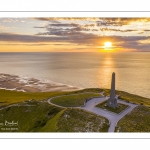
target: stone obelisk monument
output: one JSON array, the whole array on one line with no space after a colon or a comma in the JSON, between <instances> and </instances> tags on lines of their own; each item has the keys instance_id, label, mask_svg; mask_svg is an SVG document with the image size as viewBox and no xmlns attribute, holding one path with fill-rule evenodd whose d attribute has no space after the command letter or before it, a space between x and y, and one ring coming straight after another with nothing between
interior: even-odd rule
<instances>
[{"instance_id":1,"label":"stone obelisk monument","mask_svg":"<svg viewBox=\"0 0 150 150\"><path fill-rule=\"evenodd\" d=\"M117 100L115 97L115 74L113 71L112 76L111 86L110 97L107 102L107 106L113 107L114 108L118 107Z\"/></svg>"}]
</instances>

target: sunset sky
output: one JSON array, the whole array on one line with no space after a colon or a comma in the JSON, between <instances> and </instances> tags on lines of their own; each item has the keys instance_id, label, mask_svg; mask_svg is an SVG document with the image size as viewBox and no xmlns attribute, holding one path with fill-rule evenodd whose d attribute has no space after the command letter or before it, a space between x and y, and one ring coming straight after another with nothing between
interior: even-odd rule
<instances>
[{"instance_id":1,"label":"sunset sky","mask_svg":"<svg viewBox=\"0 0 150 150\"><path fill-rule=\"evenodd\" d=\"M0 52L99 52L112 51L116 52L135 51L141 51L146 52L150 51L150 18L0 18Z\"/></svg>"}]
</instances>

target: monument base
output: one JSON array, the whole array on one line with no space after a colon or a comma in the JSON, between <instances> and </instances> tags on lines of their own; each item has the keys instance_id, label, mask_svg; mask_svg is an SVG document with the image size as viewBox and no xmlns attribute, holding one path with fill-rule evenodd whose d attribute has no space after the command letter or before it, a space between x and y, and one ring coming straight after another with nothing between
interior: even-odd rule
<instances>
[{"instance_id":1,"label":"monument base","mask_svg":"<svg viewBox=\"0 0 150 150\"><path fill-rule=\"evenodd\" d=\"M109 98L107 102L107 106L111 107L116 108L118 107L117 100L116 98L112 99L113 98Z\"/></svg>"}]
</instances>

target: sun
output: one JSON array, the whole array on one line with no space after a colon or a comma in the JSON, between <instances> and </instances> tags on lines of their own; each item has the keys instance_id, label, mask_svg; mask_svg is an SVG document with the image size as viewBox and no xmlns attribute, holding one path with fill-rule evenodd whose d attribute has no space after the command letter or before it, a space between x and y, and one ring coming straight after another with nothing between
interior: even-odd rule
<instances>
[{"instance_id":1,"label":"sun","mask_svg":"<svg viewBox=\"0 0 150 150\"><path fill-rule=\"evenodd\" d=\"M110 49L112 47L112 43L110 42L105 42L104 45L105 50L106 49Z\"/></svg>"},{"instance_id":2,"label":"sun","mask_svg":"<svg viewBox=\"0 0 150 150\"><path fill-rule=\"evenodd\" d=\"M106 41L102 44L104 45L100 47L102 49L99 51L104 52L115 52L115 48L114 50L115 47L112 42L104 40Z\"/></svg>"}]
</instances>

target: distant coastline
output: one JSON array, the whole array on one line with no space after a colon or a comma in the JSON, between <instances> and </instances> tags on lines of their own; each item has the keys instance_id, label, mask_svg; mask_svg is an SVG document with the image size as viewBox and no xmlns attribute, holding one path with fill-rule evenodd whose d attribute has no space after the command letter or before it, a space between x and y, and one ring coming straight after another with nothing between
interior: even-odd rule
<instances>
[{"instance_id":1,"label":"distant coastline","mask_svg":"<svg viewBox=\"0 0 150 150\"><path fill-rule=\"evenodd\" d=\"M48 80L42 80L35 78L21 76L9 74L5 74L1 73L0 76L0 89L12 90L26 92L43 92L60 91L73 91L81 89L79 88L59 83Z\"/></svg>"}]
</instances>

